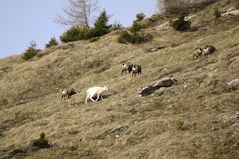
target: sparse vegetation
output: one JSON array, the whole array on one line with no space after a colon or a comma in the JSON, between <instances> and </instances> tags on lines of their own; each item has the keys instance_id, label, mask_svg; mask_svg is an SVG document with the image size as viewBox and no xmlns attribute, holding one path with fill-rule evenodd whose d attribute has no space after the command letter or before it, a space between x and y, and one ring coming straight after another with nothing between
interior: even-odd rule
<instances>
[{"instance_id":1,"label":"sparse vegetation","mask_svg":"<svg viewBox=\"0 0 239 159\"><path fill-rule=\"evenodd\" d=\"M140 21L144 19L146 16L143 12L139 12L141 13L136 14L136 21Z\"/></svg>"},{"instance_id":2,"label":"sparse vegetation","mask_svg":"<svg viewBox=\"0 0 239 159\"><path fill-rule=\"evenodd\" d=\"M80 35L82 35L79 33L83 33L83 31L87 30L88 32L88 29L82 29L82 31L79 27L75 26L76 27L72 27L61 35L60 38L61 41L63 42L67 42L76 41L81 39Z\"/></svg>"},{"instance_id":3,"label":"sparse vegetation","mask_svg":"<svg viewBox=\"0 0 239 159\"><path fill-rule=\"evenodd\" d=\"M33 146L39 148L40 149L49 148L50 147L50 143L49 145L48 141L45 136L45 133L41 133L39 138L33 141Z\"/></svg>"},{"instance_id":4,"label":"sparse vegetation","mask_svg":"<svg viewBox=\"0 0 239 159\"><path fill-rule=\"evenodd\" d=\"M185 130L185 126L183 121L178 121L176 124L177 131L178 130Z\"/></svg>"},{"instance_id":5,"label":"sparse vegetation","mask_svg":"<svg viewBox=\"0 0 239 159\"><path fill-rule=\"evenodd\" d=\"M185 31L189 29L190 29L190 25L191 25L190 21L185 20L185 12L181 12L179 16L178 16L176 20L170 20L170 22L169 22L171 27L172 27L176 30L181 31Z\"/></svg>"},{"instance_id":6,"label":"sparse vegetation","mask_svg":"<svg viewBox=\"0 0 239 159\"><path fill-rule=\"evenodd\" d=\"M137 21L134 21L133 24L130 29L131 32L134 33L141 31L141 29L145 28L145 25Z\"/></svg>"},{"instance_id":7,"label":"sparse vegetation","mask_svg":"<svg viewBox=\"0 0 239 159\"><path fill-rule=\"evenodd\" d=\"M28 60L32 58L37 55L38 52L39 54L40 50L38 49L36 49L36 42L35 41L31 41L30 44L30 45L27 50L23 53L21 57L22 57L22 59L27 61Z\"/></svg>"},{"instance_id":8,"label":"sparse vegetation","mask_svg":"<svg viewBox=\"0 0 239 159\"><path fill-rule=\"evenodd\" d=\"M119 22L115 22L115 23L111 25L110 29L111 31L116 30L122 30L123 28L122 24Z\"/></svg>"},{"instance_id":9,"label":"sparse vegetation","mask_svg":"<svg viewBox=\"0 0 239 159\"><path fill-rule=\"evenodd\" d=\"M126 44L127 42L131 42L132 37L128 31L123 31L118 38L118 42L121 43Z\"/></svg>"},{"instance_id":10,"label":"sparse vegetation","mask_svg":"<svg viewBox=\"0 0 239 159\"><path fill-rule=\"evenodd\" d=\"M153 37L149 34L145 34L137 32L133 32L123 31L118 38L118 42L120 43L127 44L127 43L138 44L144 43L151 40L152 38Z\"/></svg>"},{"instance_id":11,"label":"sparse vegetation","mask_svg":"<svg viewBox=\"0 0 239 159\"><path fill-rule=\"evenodd\" d=\"M58 43L55 37L51 38L49 42L48 43L47 45L46 43L46 48L50 48L49 47L58 45Z\"/></svg>"},{"instance_id":12,"label":"sparse vegetation","mask_svg":"<svg viewBox=\"0 0 239 159\"><path fill-rule=\"evenodd\" d=\"M144 28L146 28L146 26L138 20L136 20L132 23L134 24L130 27L129 31L124 31L119 35L118 40L119 43L128 44L126 43L139 44L144 43L151 40L152 38L153 37L149 34L144 34L141 30ZM140 17L141 16L137 15L138 16Z\"/></svg>"},{"instance_id":13,"label":"sparse vegetation","mask_svg":"<svg viewBox=\"0 0 239 159\"><path fill-rule=\"evenodd\" d=\"M221 13L218 8L219 7L214 7L213 14L213 15L215 18L216 19L221 17Z\"/></svg>"},{"instance_id":14,"label":"sparse vegetation","mask_svg":"<svg viewBox=\"0 0 239 159\"><path fill-rule=\"evenodd\" d=\"M197 149L201 149L202 148L202 144L198 143L197 143L194 141L192 141L192 143L193 147Z\"/></svg>"},{"instance_id":15,"label":"sparse vegetation","mask_svg":"<svg viewBox=\"0 0 239 159\"><path fill-rule=\"evenodd\" d=\"M100 38L101 37L94 37L89 40L90 43L98 41Z\"/></svg>"},{"instance_id":16,"label":"sparse vegetation","mask_svg":"<svg viewBox=\"0 0 239 159\"><path fill-rule=\"evenodd\" d=\"M190 2L188 1L190 0L157 0L157 6L159 11L162 12L167 15L178 15L182 10L186 11Z\"/></svg>"}]
</instances>

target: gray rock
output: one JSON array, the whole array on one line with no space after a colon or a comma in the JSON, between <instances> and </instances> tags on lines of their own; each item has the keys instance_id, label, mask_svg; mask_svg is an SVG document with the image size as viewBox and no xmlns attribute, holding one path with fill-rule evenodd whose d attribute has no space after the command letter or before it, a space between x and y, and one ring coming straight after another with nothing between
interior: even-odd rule
<instances>
[{"instance_id":1,"label":"gray rock","mask_svg":"<svg viewBox=\"0 0 239 159\"><path fill-rule=\"evenodd\" d=\"M160 88L154 92L152 93L154 94L150 94L154 96L155 95L162 95L164 92L166 87L162 87Z\"/></svg>"},{"instance_id":2,"label":"gray rock","mask_svg":"<svg viewBox=\"0 0 239 159\"><path fill-rule=\"evenodd\" d=\"M155 92L161 94L163 93L164 89L164 87L170 87L178 82L177 81L177 80L173 78L164 78L160 80L155 83L156 84L150 85L145 87L139 91L139 96L147 96Z\"/></svg>"}]
</instances>

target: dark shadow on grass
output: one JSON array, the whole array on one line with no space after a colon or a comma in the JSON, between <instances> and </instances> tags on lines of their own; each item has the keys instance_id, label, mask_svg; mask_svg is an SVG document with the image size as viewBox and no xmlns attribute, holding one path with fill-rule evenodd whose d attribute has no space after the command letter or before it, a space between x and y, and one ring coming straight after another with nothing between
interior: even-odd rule
<instances>
[{"instance_id":1,"label":"dark shadow on grass","mask_svg":"<svg viewBox=\"0 0 239 159\"><path fill-rule=\"evenodd\" d=\"M195 32L199 30L199 27L197 26L193 27L192 26L189 30L188 28L188 32Z\"/></svg>"}]
</instances>

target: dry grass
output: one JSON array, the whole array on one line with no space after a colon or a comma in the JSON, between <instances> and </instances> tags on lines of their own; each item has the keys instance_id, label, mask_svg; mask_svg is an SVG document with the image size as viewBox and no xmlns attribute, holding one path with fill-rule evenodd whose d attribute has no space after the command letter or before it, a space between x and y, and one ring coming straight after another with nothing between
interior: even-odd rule
<instances>
[{"instance_id":1,"label":"dry grass","mask_svg":"<svg viewBox=\"0 0 239 159\"><path fill-rule=\"evenodd\" d=\"M228 90L226 83L238 77L239 67L239 47L238 43L239 33L238 21L235 21L234 17L228 17L216 23L222 24L215 27L214 22L204 22L202 18L208 8L206 8L194 19L192 24L199 27L196 31L182 33L169 29L148 29L144 31L153 33L154 41L141 45L124 45L117 43L117 36L113 33L105 36L93 43L85 41L74 42L71 48L63 49L60 46L52 52L38 59L28 62L22 62L18 56L1 59L0 78L0 158L98 158L148 158L152 159L161 158L176 159L207 158L224 159L235 158L239 157L238 144L238 121L235 117L239 104L238 90ZM165 76L172 76L178 80L178 85L166 89L162 95L141 98L137 96L138 89ZM111 91L104 100L95 103L84 104L86 88L96 85L108 85ZM139 77L133 78L128 74L121 77L121 62L125 60L142 65L144 73ZM216 54L196 60L192 60L192 51L197 46L203 47L208 44L213 44L218 50ZM51 148L34 151L29 147L34 139L38 138L41 132L45 133L48 140L52 146ZM58 89L69 85L81 90L80 94L75 95L65 101L60 102L60 93ZM147 48L160 45L167 47L155 52L146 52ZM170 72L162 72L162 68L167 68ZM231 26L223 25L224 20ZM123 125L122 129L116 128Z\"/></svg>"}]
</instances>

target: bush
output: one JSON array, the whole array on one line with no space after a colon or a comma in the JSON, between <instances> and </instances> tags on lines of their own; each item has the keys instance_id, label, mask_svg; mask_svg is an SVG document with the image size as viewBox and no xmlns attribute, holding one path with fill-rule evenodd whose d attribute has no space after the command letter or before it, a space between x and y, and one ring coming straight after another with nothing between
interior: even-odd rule
<instances>
[{"instance_id":1,"label":"bush","mask_svg":"<svg viewBox=\"0 0 239 159\"><path fill-rule=\"evenodd\" d=\"M152 36L151 36L147 34L146 35L141 33L135 32L130 33L127 31L123 31L125 32L122 32L118 38L118 42L121 43L125 44L129 43L136 44L140 44L148 41L152 39Z\"/></svg>"},{"instance_id":2,"label":"bush","mask_svg":"<svg viewBox=\"0 0 239 159\"><path fill-rule=\"evenodd\" d=\"M220 17L221 17L221 13L217 7L215 7L214 10L213 15L215 18L216 19Z\"/></svg>"},{"instance_id":3,"label":"bush","mask_svg":"<svg viewBox=\"0 0 239 159\"><path fill-rule=\"evenodd\" d=\"M88 28L81 28L83 29L79 29L79 40L87 40L91 38L92 37L93 37L92 29Z\"/></svg>"},{"instance_id":4,"label":"bush","mask_svg":"<svg viewBox=\"0 0 239 159\"><path fill-rule=\"evenodd\" d=\"M33 141L33 146L41 149L45 148L49 148L50 147L50 143L49 145L47 138L46 140L45 135L46 134L42 133L40 134L40 138Z\"/></svg>"},{"instance_id":5,"label":"bush","mask_svg":"<svg viewBox=\"0 0 239 159\"><path fill-rule=\"evenodd\" d=\"M145 25L144 25L137 21L134 21L133 24L130 29L131 32L138 32L142 29L145 28Z\"/></svg>"},{"instance_id":6,"label":"bush","mask_svg":"<svg viewBox=\"0 0 239 159\"><path fill-rule=\"evenodd\" d=\"M123 31L118 38L118 42L121 43L125 44L130 41L131 41L131 35L127 32L129 31Z\"/></svg>"},{"instance_id":7,"label":"bush","mask_svg":"<svg viewBox=\"0 0 239 159\"><path fill-rule=\"evenodd\" d=\"M146 16L142 13L138 13L136 17L137 18L133 23L133 24L129 30L130 31L123 31L118 38L118 42L120 43L127 44L127 43L138 44L144 43L152 39L152 36L148 34L142 34L144 33L140 32L142 30L140 29L146 28L146 26L141 20Z\"/></svg>"},{"instance_id":8,"label":"bush","mask_svg":"<svg viewBox=\"0 0 239 159\"><path fill-rule=\"evenodd\" d=\"M80 33L81 31L79 27L75 26L76 27L71 27L70 29L63 33L64 34L60 36L60 40L63 42L67 42L76 41L80 39Z\"/></svg>"},{"instance_id":9,"label":"bush","mask_svg":"<svg viewBox=\"0 0 239 159\"><path fill-rule=\"evenodd\" d=\"M110 30L112 31L113 30L122 30L123 28L122 24L118 22L115 23L110 26Z\"/></svg>"},{"instance_id":10,"label":"bush","mask_svg":"<svg viewBox=\"0 0 239 159\"><path fill-rule=\"evenodd\" d=\"M22 57L22 59L27 61L28 60L32 58L36 55L37 55L37 53L41 50L37 49L36 48L36 44L33 40L31 43L30 41L30 45L27 50L23 53L21 57Z\"/></svg>"},{"instance_id":11,"label":"bush","mask_svg":"<svg viewBox=\"0 0 239 159\"><path fill-rule=\"evenodd\" d=\"M51 38L49 42L48 43L47 45L46 43L46 48L48 48L52 46L58 45L58 43L55 37Z\"/></svg>"},{"instance_id":12,"label":"bush","mask_svg":"<svg viewBox=\"0 0 239 159\"><path fill-rule=\"evenodd\" d=\"M136 14L136 21L140 21L144 19L146 17L144 13L143 12L139 12L141 13Z\"/></svg>"},{"instance_id":13,"label":"bush","mask_svg":"<svg viewBox=\"0 0 239 159\"><path fill-rule=\"evenodd\" d=\"M60 36L60 40L63 42L69 42L79 40L79 37L80 31L79 27L71 27L70 29L65 32Z\"/></svg>"},{"instance_id":14,"label":"bush","mask_svg":"<svg viewBox=\"0 0 239 159\"><path fill-rule=\"evenodd\" d=\"M191 25L190 21L186 21L185 18L185 13L183 12L182 11L176 20L170 20L170 26L174 28L176 30L180 31L184 31L190 29L190 25Z\"/></svg>"},{"instance_id":15,"label":"bush","mask_svg":"<svg viewBox=\"0 0 239 159\"><path fill-rule=\"evenodd\" d=\"M178 121L176 124L177 130L185 130L184 122L182 121Z\"/></svg>"},{"instance_id":16,"label":"bush","mask_svg":"<svg viewBox=\"0 0 239 159\"><path fill-rule=\"evenodd\" d=\"M188 10L189 4L189 2L185 0L157 0L157 6L160 11L169 16L173 16L179 14L181 10L186 10L184 11Z\"/></svg>"},{"instance_id":17,"label":"bush","mask_svg":"<svg viewBox=\"0 0 239 159\"><path fill-rule=\"evenodd\" d=\"M68 42L82 40L87 40L91 38L91 37L95 37L95 36L97 33L97 31L93 29L88 28L84 28L74 27L72 28L71 28L67 31L61 36L60 37L61 41L64 42Z\"/></svg>"},{"instance_id":18,"label":"bush","mask_svg":"<svg viewBox=\"0 0 239 159\"><path fill-rule=\"evenodd\" d=\"M98 41L100 38L101 37L94 37L89 40L90 43Z\"/></svg>"}]
</instances>

